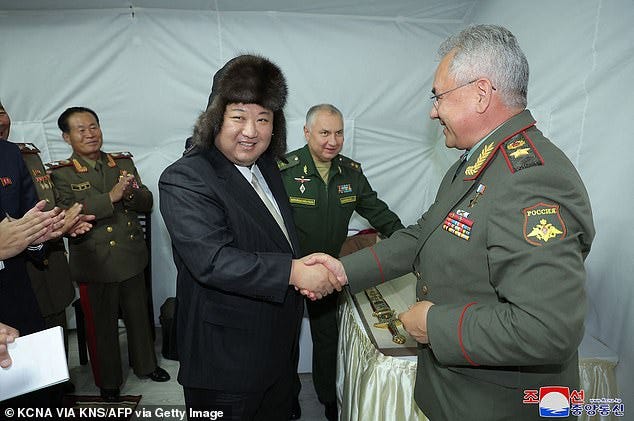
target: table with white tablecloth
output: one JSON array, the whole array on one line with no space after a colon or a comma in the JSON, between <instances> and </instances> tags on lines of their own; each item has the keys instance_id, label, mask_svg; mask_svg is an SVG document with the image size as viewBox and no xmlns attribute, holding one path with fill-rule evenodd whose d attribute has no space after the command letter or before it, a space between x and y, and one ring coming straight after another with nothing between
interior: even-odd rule
<instances>
[{"instance_id":1,"label":"table with white tablecloth","mask_svg":"<svg viewBox=\"0 0 634 421\"><path fill-rule=\"evenodd\" d=\"M341 420L403 420L428 420L413 400L416 375L415 343L410 337L404 345L397 345L391 342L391 334L385 329L378 329L373 326L372 310L363 292L354 297L346 290L341 299L339 309L340 330L338 352L337 391ZM586 403L590 398L614 398L618 397L614 369L619 360L615 354L594 338L587 336L580 347L580 375L581 387L585 392ZM408 275L378 286L379 290L390 306L398 313L406 310L415 301L415 279ZM588 416L584 414L578 420L612 420L612 416Z\"/></svg>"}]
</instances>

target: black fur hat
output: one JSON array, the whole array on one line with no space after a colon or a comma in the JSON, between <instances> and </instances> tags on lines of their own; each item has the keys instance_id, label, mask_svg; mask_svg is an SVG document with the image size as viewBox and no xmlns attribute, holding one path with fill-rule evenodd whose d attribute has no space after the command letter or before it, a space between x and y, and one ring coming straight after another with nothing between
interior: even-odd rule
<instances>
[{"instance_id":1,"label":"black fur hat","mask_svg":"<svg viewBox=\"0 0 634 421\"><path fill-rule=\"evenodd\" d=\"M270 146L267 151L275 157L282 157L286 151L286 126L283 110L287 96L287 85L283 74L280 68L264 57L252 55L241 55L230 60L214 75L212 90L210 95L207 109L200 115L194 129L193 138L193 144L203 148L207 148L214 144L215 139L221 128L227 103L255 103L274 112L273 133Z\"/></svg>"}]
</instances>

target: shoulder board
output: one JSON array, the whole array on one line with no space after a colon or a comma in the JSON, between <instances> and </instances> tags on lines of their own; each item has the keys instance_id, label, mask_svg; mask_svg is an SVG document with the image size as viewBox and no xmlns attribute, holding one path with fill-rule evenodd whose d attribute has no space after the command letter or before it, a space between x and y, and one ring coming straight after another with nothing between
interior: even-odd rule
<instances>
[{"instance_id":1,"label":"shoulder board","mask_svg":"<svg viewBox=\"0 0 634 421\"><path fill-rule=\"evenodd\" d=\"M525 131L512 137L504 142L500 148L502 152L511 173L535 166L543 165L544 162L542 157Z\"/></svg>"},{"instance_id":2,"label":"shoulder board","mask_svg":"<svg viewBox=\"0 0 634 421\"><path fill-rule=\"evenodd\" d=\"M299 157L295 154L289 154L284 157L285 158L279 159L277 161L278 169L281 171L295 166L299 164L301 162L300 161Z\"/></svg>"},{"instance_id":3,"label":"shoulder board","mask_svg":"<svg viewBox=\"0 0 634 421\"><path fill-rule=\"evenodd\" d=\"M336 159L335 161L340 165L345 167L350 168L356 171L361 171L361 164L345 156L341 155L339 155Z\"/></svg>"},{"instance_id":4,"label":"shoulder board","mask_svg":"<svg viewBox=\"0 0 634 421\"><path fill-rule=\"evenodd\" d=\"M16 143L16 144L19 148L21 153L26 154L36 154L40 153L40 150L32 143Z\"/></svg>"},{"instance_id":5,"label":"shoulder board","mask_svg":"<svg viewBox=\"0 0 634 421\"><path fill-rule=\"evenodd\" d=\"M47 168L48 169L53 170L65 167L73 166L73 165L72 161L67 159L67 160L52 161L52 162L44 164Z\"/></svg>"},{"instance_id":6,"label":"shoulder board","mask_svg":"<svg viewBox=\"0 0 634 421\"><path fill-rule=\"evenodd\" d=\"M117 152L107 153L114 159L122 159L127 158L125 159L130 159L134 156L129 152L126 151L122 152Z\"/></svg>"}]
</instances>

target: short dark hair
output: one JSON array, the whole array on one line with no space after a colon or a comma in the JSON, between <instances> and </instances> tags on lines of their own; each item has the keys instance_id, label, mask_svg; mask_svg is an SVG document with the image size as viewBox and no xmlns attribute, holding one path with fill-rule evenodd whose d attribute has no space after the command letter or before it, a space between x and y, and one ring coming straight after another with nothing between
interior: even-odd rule
<instances>
[{"instance_id":1,"label":"short dark hair","mask_svg":"<svg viewBox=\"0 0 634 421\"><path fill-rule=\"evenodd\" d=\"M99 119L95 111L86 107L70 107L63 112L58 119L57 123L60 130L64 133L70 133L70 128L68 123L68 119L74 114L79 113L88 113L92 114L99 125Z\"/></svg>"}]
</instances>

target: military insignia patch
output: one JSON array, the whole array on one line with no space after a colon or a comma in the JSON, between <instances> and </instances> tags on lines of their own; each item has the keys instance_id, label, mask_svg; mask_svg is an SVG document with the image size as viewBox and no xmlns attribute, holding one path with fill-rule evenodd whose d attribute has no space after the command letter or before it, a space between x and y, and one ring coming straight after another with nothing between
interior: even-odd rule
<instances>
[{"instance_id":1,"label":"military insignia patch","mask_svg":"<svg viewBox=\"0 0 634 421\"><path fill-rule=\"evenodd\" d=\"M89 181L87 181L82 183L76 184L71 184L71 189L74 191L82 191L87 190L91 188L91 185Z\"/></svg>"},{"instance_id":2,"label":"military insignia patch","mask_svg":"<svg viewBox=\"0 0 634 421\"><path fill-rule=\"evenodd\" d=\"M528 243L537 246L542 246L546 244L551 240L563 239L566 235L566 227L560 213L559 205L553 204L547 204L541 202L533 206L521 210L524 216L524 237Z\"/></svg>"},{"instance_id":3,"label":"military insignia patch","mask_svg":"<svg viewBox=\"0 0 634 421\"><path fill-rule=\"evenodd\" d=\"M5 187L8 186L12 184L12 179L8 177L0 177L0 182L4 188Z\"/></svg>"},{"instance_id":4,"label":"military insignia patch","mask_svg":"<svg viewBox=\"0 0 634 421\"><path fill-rule=\"evenodd\" d=\"M88 172L88 171L87 167L81 165L81 164L77 159L73 159L72 162L77 173L84 173Z\"/></svg>"},{"instance_id":5,"label":"military insignia patch","mask_svg":"<svg viewBox=\"0 0 634 421\"><path fill-rule=\"evenodd\" d=\"M294 180L300 183L300 185L299 189L302 194L305 192L306 188L304 185L305 182L309 182L312 180L308 178L304 178L303 176L300 177L295 177Z\"/></svg>"},{"instance_id":6,"label":"military insignia patch","mask_svg":"<svg viewBox=\"0 0 634 421\"><path fill-rule=\"evenodd\" d=\"M310 206L314 206L317 204L316 203L315 199L304 198L300 197L291 197L293 196L289 197L289 202L293 204L298 204Z\"/></svg>"},{"instance_id":7,"label":"military insignia patch","mask_svg":"<svg viewBox=\"0 0 634 421\"><path fill-rule=\"evenodd\" d=\"M356 202L356 195L352 195L354 196L341 197L340 200L340 204L344 204Z\"/></svg>"},{"instance_id":8,"label":"military insignia patch","mask_svg":"<svg viewBox=\"0 0 634 421\"><path fill-rule=\"evenodd\" d=\"M523 132L513 137L505 142L502 148L503 154L508 166L512 173L514 173L520 170L538 165L543 165L543 160L526 134Z\"/></svg>"},{"instance_id":9,"label":"military insignia patch","mask_svg":"<svg viewBox=\"0 0 634 421\"><path fill-rule=\"evenodd\" d=\"M352 188L350 184L343 184L337 186L338 193L341 194L351 193L352 192Z\"/></svg>"}]
</instances>

